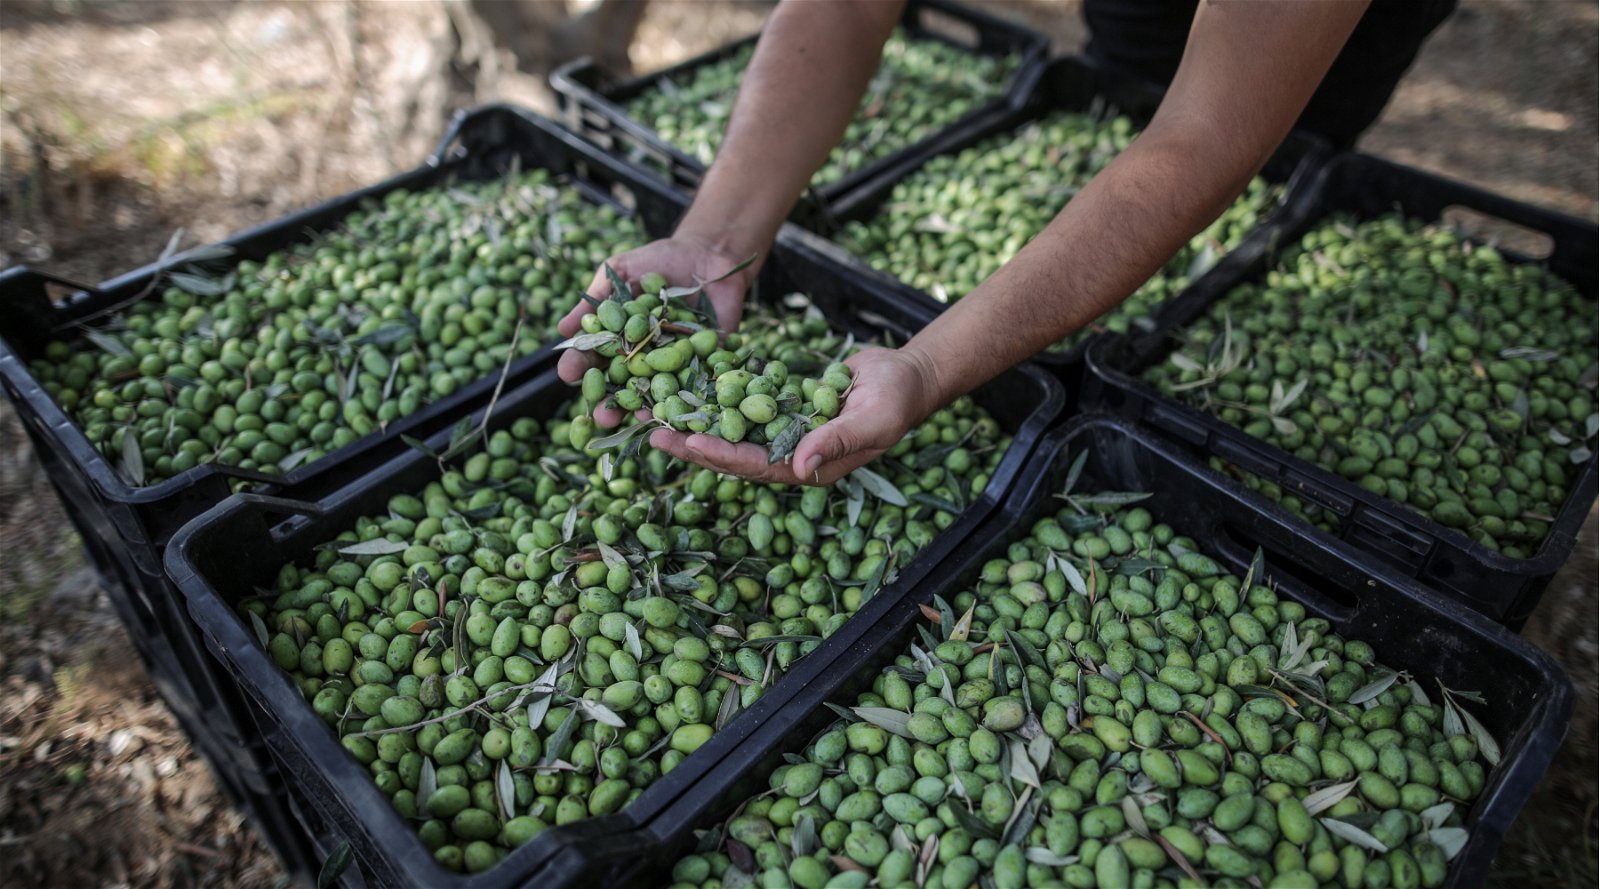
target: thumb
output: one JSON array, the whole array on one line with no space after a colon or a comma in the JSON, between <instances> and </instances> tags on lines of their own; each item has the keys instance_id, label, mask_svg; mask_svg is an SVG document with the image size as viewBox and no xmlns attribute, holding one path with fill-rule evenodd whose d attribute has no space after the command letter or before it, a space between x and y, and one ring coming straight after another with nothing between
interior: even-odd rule
<instances>
[{"instance_id":1,"label":"thumb","mask_svg":"<svg viewBox=\"0 0 1600 889\"><path fill-rule=\"evenodd\" d=\"M847 458L871 447L870 430L861 415L840 415L802 437L795 451L793 461L796 477L803 480L813 478L821 467Z\"/></svg>"}]
</instances>

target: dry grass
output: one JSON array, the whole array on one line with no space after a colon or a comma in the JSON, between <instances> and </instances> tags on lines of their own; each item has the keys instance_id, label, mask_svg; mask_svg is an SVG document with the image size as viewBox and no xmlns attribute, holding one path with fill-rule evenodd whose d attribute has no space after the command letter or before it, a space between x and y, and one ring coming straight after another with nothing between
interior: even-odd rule
<instances>
[{"instance_id":1,"label":"dry grass","mask_svg":"<svg viewBox=\"0 0 1600 889\"><path fill-rule=\"evenodd\" d=\"M405 3L5 0L0 15L0 266L24 261L88 282L149 262L179 225L187 227L191 242L210 240L414 165L429 150L453 108L499 97L550 111L553 99L540 81L490 64L462 76L448 67L446 21L438 0ZM268 886L277 880L276 862L228 808L129 652L9 407L0 406L0 882L5 885ZM1361 142L1370 151L1591 219L1596 211L1596 12L1593 3L1465 3L1429 44L1381 121ZM1560 756L1503 847L1489 882L1537 886L1596 885L1596 527L1592 516L1578 551L1544 598L1525 635L1560 660L1578 691L1573 725ZM630 53L641 70L660 67L758 29L770 6L756 0L654 0ZM1085 35L1073 2L1002 0L993 6L1051 34L1058 53L1080 48Z\"/></svg>"}]
</instances>

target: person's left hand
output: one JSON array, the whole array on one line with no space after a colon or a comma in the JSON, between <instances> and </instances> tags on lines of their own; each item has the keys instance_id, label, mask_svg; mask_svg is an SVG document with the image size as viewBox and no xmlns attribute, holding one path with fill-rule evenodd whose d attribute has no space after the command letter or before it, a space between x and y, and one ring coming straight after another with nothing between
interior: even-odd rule
<instances>
[{"instance_id":1,"label":"person's left hand","mask_svg":"<svg viewBox=\"0 0 1600 889\"><path fill-rule=\"evenodd\" d=\"M838 416L802 437L790 461L768 464L768 449L751 443L734 444L714 435L686 433L665 428L652 431L649 444L676 457L719 472L766 483L827 485L883 454L937 407L932 384L934 377L924 358L912 350L873 348L858 353L844 361L853 371L853 381Z\"/></svg>"}]
</instances>

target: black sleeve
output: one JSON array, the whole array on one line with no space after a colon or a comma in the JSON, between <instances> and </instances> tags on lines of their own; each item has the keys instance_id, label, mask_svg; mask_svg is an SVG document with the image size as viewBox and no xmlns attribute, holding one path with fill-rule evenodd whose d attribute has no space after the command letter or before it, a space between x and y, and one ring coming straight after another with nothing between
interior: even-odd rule
<instances>
[{"instance_id":1,"label":"black sleeve","mask_svg":"<svg viewBox=\"0 0 1600 889\"><path fill-rule=\"evenodd\" d=\"M1457 0L1375 0L1359 23L1300 117L1296 126L1325 137L1339 147L1349 146L1378 118L1406 70L1412 65L1425 39L1454 10ZM1091 36L1085 53L1110 71L1161 85L1169 84L1179 65L1198 0L1083 0L1082 11Z\"/></svg>"}]
</instances>

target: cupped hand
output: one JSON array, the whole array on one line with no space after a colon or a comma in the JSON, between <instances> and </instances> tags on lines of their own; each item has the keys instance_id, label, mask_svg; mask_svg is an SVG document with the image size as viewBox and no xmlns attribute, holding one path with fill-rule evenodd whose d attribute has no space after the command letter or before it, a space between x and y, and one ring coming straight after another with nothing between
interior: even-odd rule
<instances>
[{"instance_id":1,"label":"cupped hand","mask_svg":"<svg viewBox=\"0 0 1600 889\"><path fill-rule=\"evenodd\" d=\"M636 282L651 272L662 275L671 286L692 286L698 281L707 281L704 292L718 320L719 327L725 332L737 329L743 314L745 295L758 270L759 263L753 263L735 274L724 277L749 256L731 257L692 236L680 235L654 242L611 258L607 263L625 281ZM558 375L568 383L577 383L590 366L603 366L604 359L591 352L569 349L558 360ZM580 333L580 318L595 311L589 301L581 299L557 325L561 335L570 337ZM604 300L612 291L603 266L597 271L586 293L595 300ZM594 414L597 424L608 428L616 426L625 415L612 407L598 406Z\"/></svg>"},{"instance_id":2,"label":"cupped hand","mask_svg":"<svg viewBox=\"0 0 1600 889\"><path fill-rule=\"evenodd\" d=\"M714 435L685 433L665 428L651 432L650 444L679 458L719 472L768 483L827 485L883 454L935 409L931 369L919 354L906 349L875 349L861 351L844 362L852 368L853 382L843 402L840 415L802 437L790 460L769 464L767 448L749 443L734 444Z\"/></svg>"}]
</instances>

